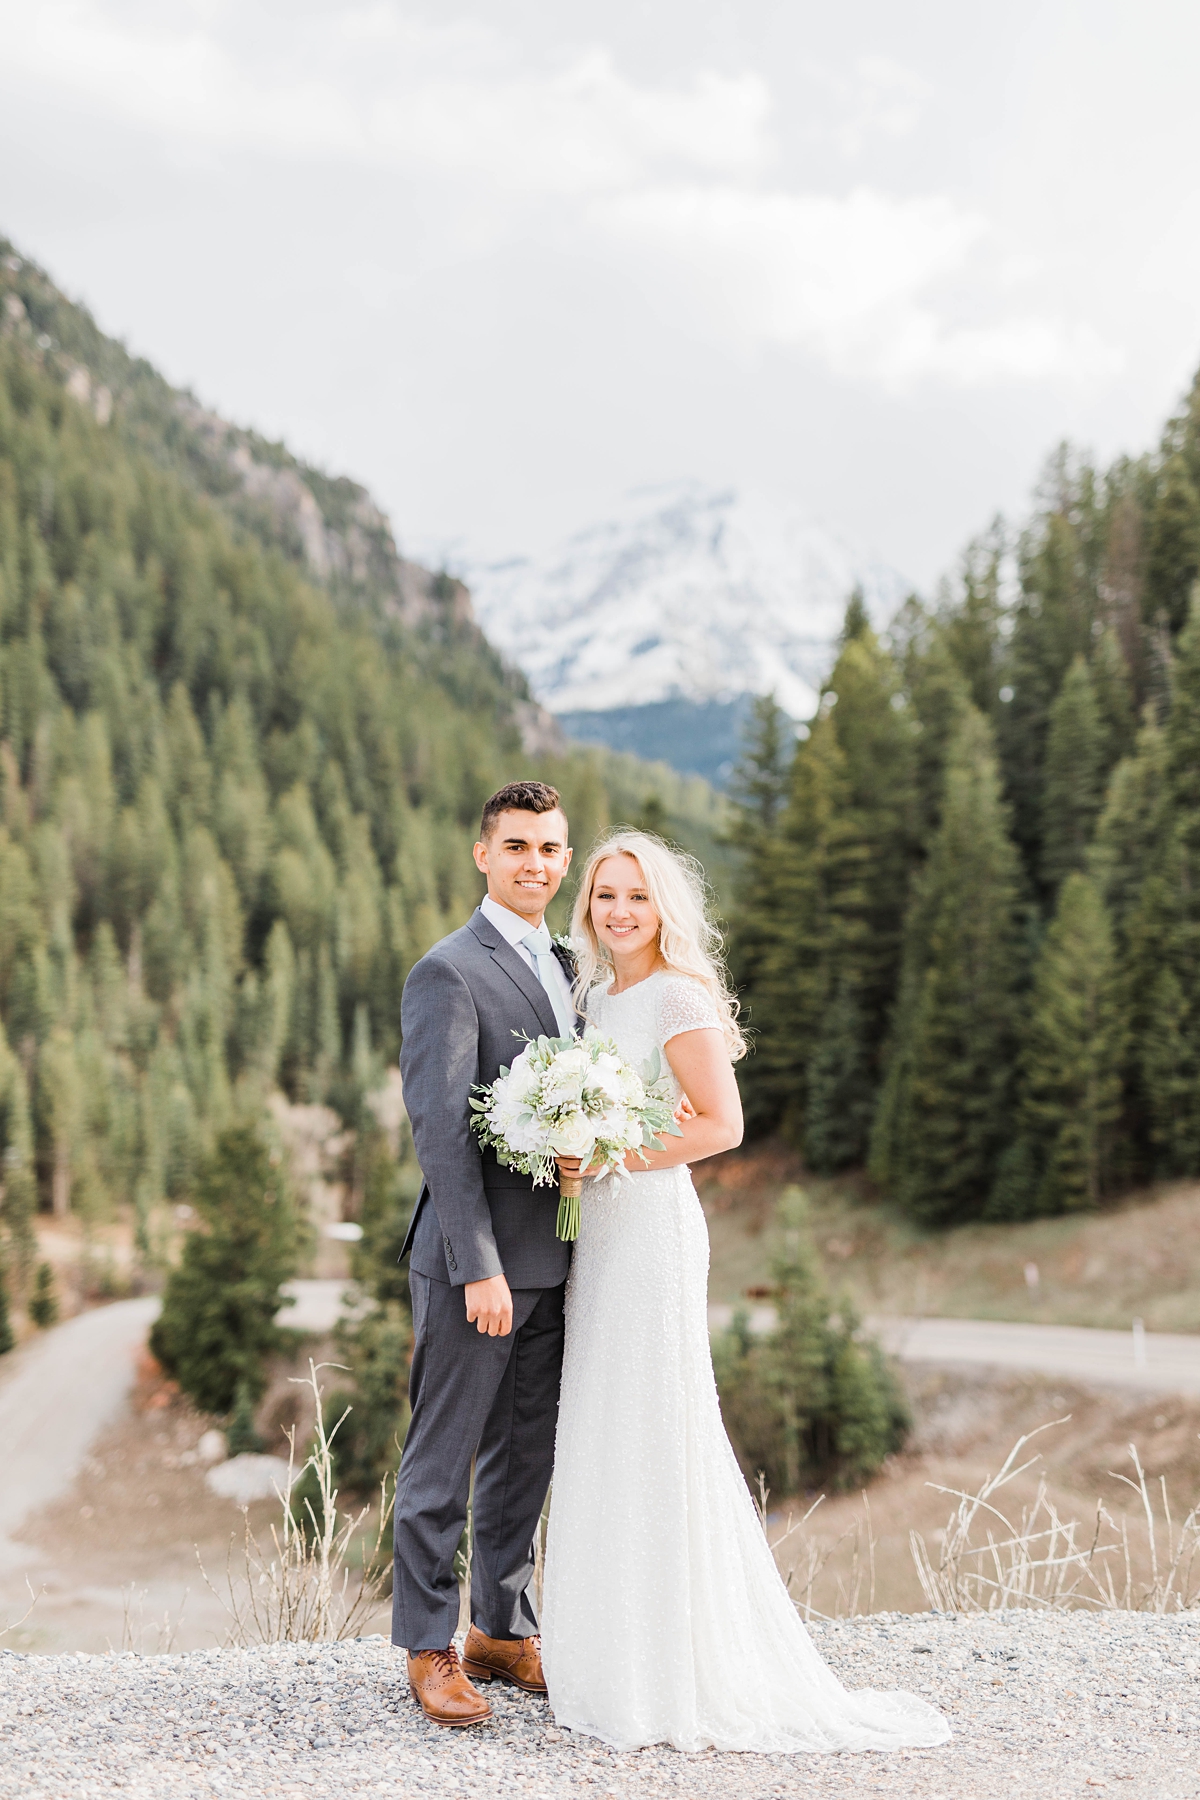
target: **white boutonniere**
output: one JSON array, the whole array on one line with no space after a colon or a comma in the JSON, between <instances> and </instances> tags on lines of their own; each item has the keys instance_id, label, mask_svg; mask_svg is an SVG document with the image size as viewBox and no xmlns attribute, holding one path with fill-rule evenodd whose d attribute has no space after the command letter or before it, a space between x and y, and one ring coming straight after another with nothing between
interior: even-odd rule
<instances>
[{"instance_id":1,"label":"white boutonniere","mask_svg":"<svg viewBox=\"0 0 1200 1800\"><path fill-rule=\"evenodd\" d=\"M574 960L578 957L575 945L569 934L563 933L552 934L552 943L565 952Z\"/></svg>"}]
</instances>

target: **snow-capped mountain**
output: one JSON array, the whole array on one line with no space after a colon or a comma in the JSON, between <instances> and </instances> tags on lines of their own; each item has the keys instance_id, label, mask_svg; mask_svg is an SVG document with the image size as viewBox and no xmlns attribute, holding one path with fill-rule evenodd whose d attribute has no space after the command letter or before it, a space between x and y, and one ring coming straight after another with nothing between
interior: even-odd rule
<instances>
[{"instance_id":1,"label":"snow-capped mountain","mask_svg":"<svg viewBox=\"0 0 1200 1800\"><path fill-rule=\"evenodd\" d=\"M544 560L519 559L465 568L479 622L495 645L525 672L538 699L557 714L596 715L671 702L713 703L771 691L797 719L811 714L852 587L861 585L872 617L884 623L905 595L906 585L896 571L858 556L799 511L752 493L683 483L633 493L617 516L579 532Z\"/></svg>"}]
</instances>

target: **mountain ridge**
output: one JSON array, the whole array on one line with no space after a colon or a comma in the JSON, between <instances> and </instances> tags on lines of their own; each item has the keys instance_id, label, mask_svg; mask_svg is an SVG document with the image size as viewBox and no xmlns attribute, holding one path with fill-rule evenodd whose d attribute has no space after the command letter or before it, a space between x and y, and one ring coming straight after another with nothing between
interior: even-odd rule
<instances>
[{"instance_id":1,"label":"mountain ridge","mask_svg":"<svg viewBox=\"0 0 1200 1800\"><path fill-rule=\"evenodd\" d=\"M564 734L552 715L532 698L523 673L496 655L474 612L470 592L462 581L404 556L397 546L391 522L365 486L346 476L330 475L249 427L237 425L199 401L190 390L173 387L147 359L135 355L100 329L88 308L64 295L43 267L0 234L0 336L16 339L27 353L56 374L71 397L90 408L99 425L117 428L131 445L217 504L233 521L273 547L340 602L361 608L412 633L414 650L423 637L444 645L465 641L477 652L491 656L524 750L532 755L562 750Z\"/></svg>"},{"instance_id":2,"label":"mountain ridge","mask_svg":"<svg viewBox=\"0 0 1200 1800\"><path fill-rule=\"evenodd\" d=\"M536 698L557 713L577 718L673 702L723 704L772 691L786 711L799 719L814 709L851 590L861 589L870 613L881 621L901 603L909 587L897 570L855 552L793 505L756 492L687 480L631 491L614 516L575 532L546 556L467 566L477 613L493 642L524 669Z\"/></svg>"}]
</instances>

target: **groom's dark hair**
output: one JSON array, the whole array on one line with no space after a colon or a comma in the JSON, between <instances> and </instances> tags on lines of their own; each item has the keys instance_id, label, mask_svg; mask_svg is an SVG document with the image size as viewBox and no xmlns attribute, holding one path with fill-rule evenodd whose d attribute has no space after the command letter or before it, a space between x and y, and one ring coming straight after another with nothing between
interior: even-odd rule
<instances>
[{"instance_id":1,"label":"groom's dark hair","mask_svg":"<svg viewBox=\"0 0 1200 1800\"><path fill-rule=\"evenodd\" d=\"M480 840L487 841L499 816L506 811L525 811L537 814L544 814L562 807L560 795L554 787L538 781L518 781L507 784L493 794L484 804L481 821Z\"/></svg>"}]
</instances>

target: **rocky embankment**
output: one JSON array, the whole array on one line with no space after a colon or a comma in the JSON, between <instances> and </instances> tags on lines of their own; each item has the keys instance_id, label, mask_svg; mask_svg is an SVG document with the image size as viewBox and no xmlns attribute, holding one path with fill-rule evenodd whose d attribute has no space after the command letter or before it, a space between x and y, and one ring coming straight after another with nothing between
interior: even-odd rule
<instances>
[{"instance_id":1,"label":"rocky embankment","mask_svg":"<svg viewBox=\"0 0 1200 1800\"><path fill-rule=\"evenodd\" d=\"M804 1757L679 1753L660 1747L624 1755L555 1728L545 1705L510 1690L493 1689L493 1722L474 1731L445 1732L427 1723L408 1697L400 1656L379 1637L341 1645L282 1645L248 1651L215 1650L179 1656L0 1656L0 1794L30 1800L71 1800L114 1793L152 1800L168 1795L312 1796L312 1800L506 1793L532 1800L669 1794L699 1800L801 1795L816 1800L857 1791L886 1796L943 1796L947 1800L1044 1800L1100 1793L1177 1800L1200 1796L1200 1616L1012 1614L991 1619L879 1615L812 1626L824 1654L849 1686L913 1688L946 1709L955 1737L945 1749L887 1755Z\"/></svg>"}]
</instances>

